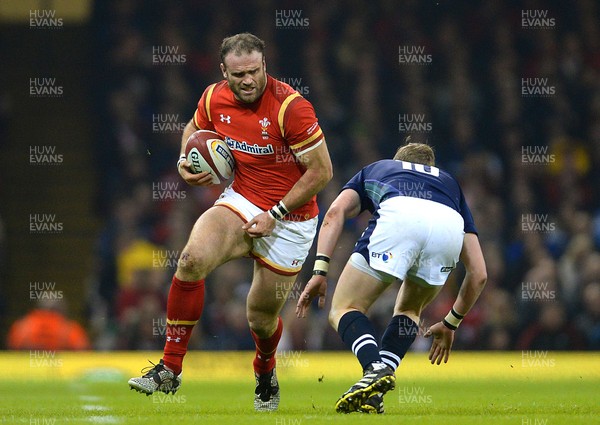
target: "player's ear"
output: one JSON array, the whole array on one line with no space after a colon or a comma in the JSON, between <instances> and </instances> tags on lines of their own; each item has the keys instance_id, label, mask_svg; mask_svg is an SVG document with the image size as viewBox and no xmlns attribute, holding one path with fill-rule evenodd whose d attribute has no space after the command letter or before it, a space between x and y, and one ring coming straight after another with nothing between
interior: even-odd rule
<instances>
[{"instance_id":1,"label":"player's ear","mask_svg":"<svg viewBox=\"0 0 600 425\"><path fill-rule=\"evenodd\" d=\"M220 66L221 71L224 78L227 79L227 74L226 69L223 63L221 63Z\"/></svg>"},{"instance_id":2,"label":"player's ear","mask_svg":"<svg viewBox=\"0 0 600 425\"><path fill-rule=\"evenodd\" d=\"M268 71L267 70L266 61L264 55L262 61L264 72Z\"/></svg>"}]
</instances>

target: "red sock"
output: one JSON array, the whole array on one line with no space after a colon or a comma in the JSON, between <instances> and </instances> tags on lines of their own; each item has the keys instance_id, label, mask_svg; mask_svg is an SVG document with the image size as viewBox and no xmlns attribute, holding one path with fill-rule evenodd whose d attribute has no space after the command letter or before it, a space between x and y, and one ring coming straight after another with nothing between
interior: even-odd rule
<instances>
[{"instance_id":1,"label":"red sock","mask_svg":"<svg viewBox=\"0 0 600 425\"><path fill-rule=\"evenodd\" d=\"M173 276L167 303L167 324L166 331L167 339L165 344L163 360L165 365L171 369L176 374L181 373L183 358L187 351L187 346L194 326L201 316L204 303L204 280L190 282L182 281Z\"/></svg>"},{"instance_id":2,"label":"red sock","mask_svg":"<svg viewBox=\"0 0 600 425\"><path fill-rule=\"evenodd\" d=\"M259 374L265 374L271 371L275 366L276 360L275 356L278 344L282 334L283 328L282 318L278 317L278 325L273 335L267 338L261 339L251 330L251 333L256 346L256 355L253 363L254 371Z\"/></svg>"}]
</instances>

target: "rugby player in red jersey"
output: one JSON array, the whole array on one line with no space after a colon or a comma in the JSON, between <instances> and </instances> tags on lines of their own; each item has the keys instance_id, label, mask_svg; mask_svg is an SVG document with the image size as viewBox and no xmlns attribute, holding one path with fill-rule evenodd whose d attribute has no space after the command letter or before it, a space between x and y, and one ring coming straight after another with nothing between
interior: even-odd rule
<instances>
[{"instance_id":1,"label":"rugby player in red jersey","mask_svg":"<svg viewBox=\"0 0 600 425\"><path fill-rule=\"evenodd\" d=\"M186 125L182 137L181 156L177 165L180 174L187 183L194 186L210 186L213 178L207 173L193 174L184 154L186 140L195 130L202 129L216 131L228 144L236 163L234 181L211 207L199 217L181 254L171 286L167 306L167 335L163 358L147 374L129 380L130 387L148 395L155 391L176 392L180 386L182 365L192 328L201 317L204 300L204 279L214 269L225 262L248 255L255 259L253 279L247 300L247 319L256 347L256 355L253 364L256 381L254 406L257 411L277 410L280 398L275 366L275 355L282 332L282 322L279 314L287 297L281 295L281 288L291 288L312 244L316 231L318 209L315 196L332 177L332 167L324 137L311 104L292 87L267 75L263 41L248 32L224 38L221 48L221 69L224 80L207 87L200 99L192 120Z\"/></svg>"}]
</instances>

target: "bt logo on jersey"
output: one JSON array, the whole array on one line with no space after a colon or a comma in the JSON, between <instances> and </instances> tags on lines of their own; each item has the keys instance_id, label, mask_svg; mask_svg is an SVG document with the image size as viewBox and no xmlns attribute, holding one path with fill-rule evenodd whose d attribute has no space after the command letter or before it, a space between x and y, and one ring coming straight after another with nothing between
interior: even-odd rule
<instances>
[{"instance_id":1,"label":"bt logo on jersey","mask_svg":"<svg viewBox=\"0 0 600 425\"><path fill-rule=\"evenodd\" d=\"M378 253L374 252L370 255L374 258L379 258L385 263L386 263L391 259L393 258L393 254L392 253L388 251L389 252Z\"/></svg>"}]
</instances>

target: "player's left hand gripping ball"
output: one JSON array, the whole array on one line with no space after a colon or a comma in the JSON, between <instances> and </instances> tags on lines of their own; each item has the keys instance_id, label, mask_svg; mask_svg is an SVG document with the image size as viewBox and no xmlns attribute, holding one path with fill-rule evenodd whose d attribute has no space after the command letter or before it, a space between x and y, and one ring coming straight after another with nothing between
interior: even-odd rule
<instances>
[{"instance_id":1,"label":"player's left hand gripping ball","mask_svg":"<svg viewBox=\"0 0 600 425\"><path fill-rule=\"evenodd\" d=\"M231 178L233 174L235 166L234 158L227 145L216 132L205 130L198 130L189 137L186 143L185 153L188 161L191 165L192 171L196 173L209 172L212 176L214 184L218 184Z\"/></svg>"}]
</instances>

